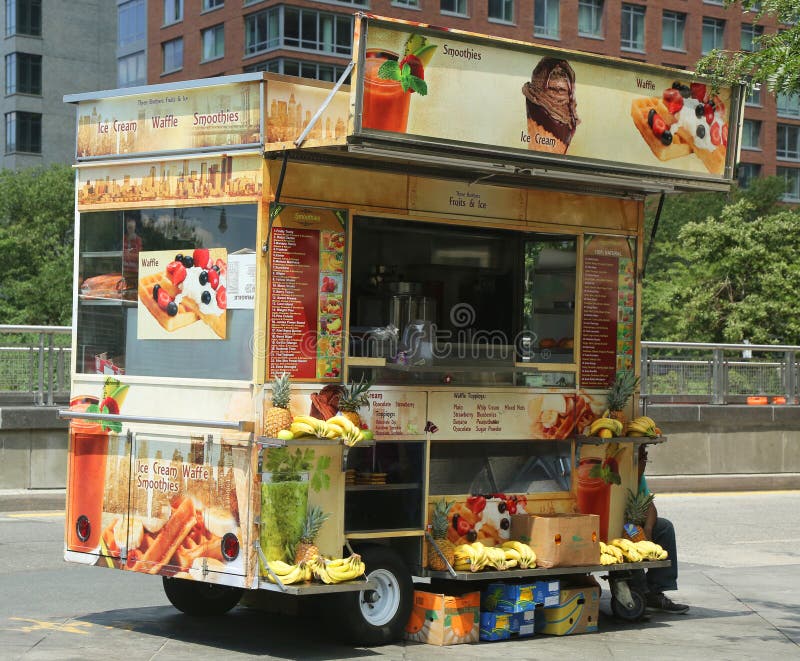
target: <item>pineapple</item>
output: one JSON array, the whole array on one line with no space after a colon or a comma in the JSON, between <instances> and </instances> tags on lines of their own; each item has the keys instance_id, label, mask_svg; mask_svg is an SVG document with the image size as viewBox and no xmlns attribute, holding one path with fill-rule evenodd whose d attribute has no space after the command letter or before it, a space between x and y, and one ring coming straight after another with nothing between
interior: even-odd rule
<instances>
[{"instance_id":1,"label":"pineapple","mask_svg":"<svg viewBox=\"0 0 800 661\"><path fill-rule=\"evenodd\" d=\"M363 422L358 412L361 407L369 408L370 404L366 393L373 384L368 380L363 379L356 383L352 383L343 387L343 393L340 398L338 406L341 414L352 422L359 429L363 427Z\"/></svg>"},{"instance_id":2,"label":"pineapple","mask_svg":"<svg viewBox=\"0 0 800 661\"><path fill-rule=\"evenodd\" d=\"M276 376L273 382L271 398L272 406L265 411L263 423L263 435L271 438L275 438L280 430L289 429L292 422L293 418L289 410L290 390L291 386L289 375L283 372L280 376Z\"/></svg>"},{"instance_id":3,"label":"pineapple","mask_svg":"<svg viewBox=\"0 0 800 661\"><path fill-rule=\"evenodd\" d=\"M654 497L652 493L644 492L639 492L635 493L628 488L628 494L624 516L626 522L625 531L625 536L629 537L634 542L646 539L643 530L644 525L646 521L648 510L653 501ZM632 523L632 527L627 526Z\"/></svg>"},{"instance_id":4,"label":"pineapple","mask_svg":"<svg viewBox=\"0 0 800 661\"><path fill-rule=\"evenodd\" d=\"M444 498L434 504L433 514L431 523L432 529L432 536L436 544L451 566L455 563L454 553L454 545L447 539L448 517L448 513L454 502L447 503ZM433 570L440 571L445 571L447 568L441 557L437 552L433 545L428 545L428 567Z\"/></svg>"},{"instance_id":5,"label":"pineapple","mask_svg":"<svg viewBox=\"0 0 800 661\"><path fill-rule=\"evenodd\" d=\"M639 383L639 378L631 371L619 371L607 395L607 408L609 412L609 417L620 421L623 425L623 436L626 432L627 420L624 410L629 399L630 399Z\"/></svg>"},{"instance_id":6,"label":"pineapple","mask_svg":"<svg viewBox=\"0 0 800 661\"><path fill-rule=\"evenodd\" d=\"M330 514L324 512L321 507L315 505L308 508L306 516L299 541L296 547L294 555L294 563L309 562L315 557L319 555L319 548L315 545L315 540L324 522L329 518Z\"/></svg>"}]
</instances>

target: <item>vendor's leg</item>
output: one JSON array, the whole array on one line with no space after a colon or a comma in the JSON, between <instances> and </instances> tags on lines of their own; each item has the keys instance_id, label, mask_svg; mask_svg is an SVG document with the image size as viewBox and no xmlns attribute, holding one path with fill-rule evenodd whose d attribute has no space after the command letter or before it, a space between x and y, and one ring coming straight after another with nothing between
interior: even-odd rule
<instances>
[{"instance_id":1,"label":"vendor's leg","mask_svg":"<svg viewBox=\"0 0 800 661\"><path fill-rule=\"evenodd\" d=\"M658 517L653 530L652 541L666 550L671 563L670 567L650 569L647 572L647 584L650 592L662 592L672 590L677 590L678 564L675 533L673 525L669 520Z\"/></svg>"}]
</instances>

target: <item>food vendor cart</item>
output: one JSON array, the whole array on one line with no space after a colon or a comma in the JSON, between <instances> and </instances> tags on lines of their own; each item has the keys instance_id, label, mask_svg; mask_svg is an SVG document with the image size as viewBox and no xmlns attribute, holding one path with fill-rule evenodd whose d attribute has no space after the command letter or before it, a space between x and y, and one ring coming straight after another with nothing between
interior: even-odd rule
<instances>
[{"instance_id":1,"label":"food vendor cart","mask_svg":"<svg viewBox=\"0 0 800 661\"><path fill-rule=\"evenodd\" d=\"M259 73L68 96L77 107L75 290L73 309L71 420L65 558L72 561L162 576L169 600L187 614L225 613L250 589L297 595L332 593L351 636L370 644L400 637L411 610L413 576L453 581L577 573L600 569L590 566L477 572L430 568L428 554L442 551L431 530L432 511L445 499L448 543L498 545L510 538L514 514L597 513L597 538L621 536L626 488L636 489L635 446L661 438L586 436L586 429L606 408L606 394L617 373L638 371L646 198L675 192L728 189L733 171L742 101L740 89L713 92L686 72L358 14L348 86ZM297 568L314 555L360 558L367 567L322 582ZM620 486L580 473L581 462L611 464ZM347 409L361 416L355 431L319 423ZM289 419L275 432L276 409L289 410Z\"/></svg>"}]
</instances>

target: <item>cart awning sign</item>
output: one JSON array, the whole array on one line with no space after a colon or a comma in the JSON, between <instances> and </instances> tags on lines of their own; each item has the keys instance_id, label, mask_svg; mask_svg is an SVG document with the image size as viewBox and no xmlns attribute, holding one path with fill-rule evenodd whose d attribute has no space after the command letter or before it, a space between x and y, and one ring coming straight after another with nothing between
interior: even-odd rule
<instances>
[{"instance_id":1,"label":"cart awning sign","mask_svg":"<svg viewBox=\"0 0 800 661\"><path fill-rule=\"evenodd\" d=\"M261 143L261 88L258 80L193 87L169 85L157 86L147 93L126 95L114 93L102 98L88 99L78 98L77 145L76 155L78 160L203 150L226 150L258 147Z\"/></svg>"},{"instance_id":2,"label":"cart awning sign","mask_svg":"<svg viewBox=\"0 0 800 661\"><path fill-rule=\"evenodd\" d=\"M364 17L356 30L357 73L353 133L361 136L447 146L461 150L504 153L516 160L592 163L629 171L662 171L666 175L717 180L731 179L736 150L739 118L740 90L727 88L716 91L687 72L502 39L492 39L457 30L444 30L396 20Z\"/></svg>"}]
</instances>

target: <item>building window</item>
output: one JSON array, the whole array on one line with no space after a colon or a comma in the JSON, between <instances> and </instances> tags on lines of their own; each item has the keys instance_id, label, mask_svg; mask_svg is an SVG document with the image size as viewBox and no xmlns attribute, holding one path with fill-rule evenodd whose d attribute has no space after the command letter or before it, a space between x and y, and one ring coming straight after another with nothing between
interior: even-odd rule
<instances>
[{"instance_id":1,"label":"building window","mask_svg":"<svg viewBox=\"0 0 800 661\"><path fill-rule=\"evenodd\" d=\"M262 11L245 17L245 54L250 55L280 47L296 48L317 51L339 55L350 55L352 51L352 16L326 13L313 10L282 6Z\"/></svg>"},{"instance_id":2,"label":"building window","mask_svg":"<svg viewBox=\"0 0 800 661\"><path fill-rule=\"evenodd\" d=\"M777 130L776 153L778 158L786 160L800 160L800 126L777 124Z\"/></svg>"},{"instance_id":3,"label":"building window","mask_svg":"<svg viewBox=\"0 0 800 661\"><path fill-rule=\"evenodd\" d=\"M578 36L602 38L603 34L602 24L603 12L603 0L579 0L578 15Z\"/></svg>"},{"instance_id":4,"label":"building window","mask_svg":"<svg viewBox=\"0 0 800 661\"><path fill-rule=\"evenodd\" d=\"M707 54L713 50L723 48L724 44L724 33L725 21L721 19L717 19L704 17L702 24L702 54Z\"/></svg>"},{"instance_id":5,"label":"building window","mask_svg":"<svg viewBox=\"0 0 800 661\"><path fill-rule=\"evenodd\" d=\"M757 41L763 34L763 26L747 24L741 24L741 50L744 51L753 52L759 49Z\"/></svg>"},{"instance_id":6,"label":"building window","mask_svg":"<svg viewBox=\"0 0 800 661\"><path fill-rule=\"evenodd\" d=\"M399 7L406 8L410 8L419 9L419 0L392 0L392 5Z\"/></svg>"},{"instance_id":7,"label":"building window","mask_svg":"<svg viewBox=\"0 0 800 661\"><path fill-rule=\"evenodd\" d=\"M221 24L202 31L202 60L203 62L224 57L224 26Z\"/></svg>"},{"instance_id":8,"label":"building window","mask_svg":"<svg viewBox=\"0 0 800 661\"><path fill-rule=\"evenodd\" d=\"M368 6L368 4L369 0L335 0L338 2L342 4L350 4L358 6Z\"/></svg>"},{"instance_id":9,"label":"building window","mask_svg":"<svg viewBox=\"0 0 800 661\"><path fill-rule=\"evenodd\" d=\"M755 106L759 107L762 105L761 100L761 89L760 85L756 84L750 89L746 92L745 101L746 106Z\"/></svg>"},{"instance_id":10,"label":"building window","mask_svg":"<svg viewBox=\"0 0 800 661\"><path fill-rule=\"evenodd\" d=\"M202 0L202 10L203 12L218 8L224 6L224 0Z\"/></svg>"},{"instance_id":11,"label":"building window","mask_svg":"<svg viewBox=\"0 0 800 661\"><path fill-rule=\"evenodd\" d=\"M183 17L183 0L164 0L163 25L170 25L182 21Z\"/></svg>"},{"instance_id":12,"label":"building window","mask_svg":"<svg viewBox=\"0 0 800 661\"><path fill-rule=\"evenodd\" d=\"M146 38L146 11L145 0L132 0L118 5L118 47L123 47L131 43L142 41Z\"/></svg>"},{"instance_id":13,"label":"building window","mask_svg":"<svg viewBox=\"0 0 800 661\"><path fill-rule=\"evenodd\" d=\"M777 176L785 178L787 188L782 199L789 202L800 202L800 169L794 168L778 167L776 171Z\"/></svg>"},{"instance_id":14,"label":"building window","mask_svg":"<svg viewBox=\"0 0 800 661\"><path fill-rule=\"evenodd\" d=\"M745 189L749 187L751 180L760 176L761 170L761 165L750 163L740 163L738 167L737 178L739 187Z\"/></svg>"},{"instance_id":15,"label":"building window","mask_svg":"<svg viewBox=\"0 0 800 661\"><path fill-rule=\"evenodd\" d=\"M780 93L777 93L777 114L781 116L792 117L800 117L800 96Z\"/></svg>"},{"instance_id":16,"label":"building window","mask_svg":"<svg viewBox=\"0 0 800 661\"><path fill-rule=\"evenodd\" d=\"M289 59L285 58L277 58L245 67L245 72L266 71L332 82L338 81L346 67L342 66ZM344 82L349 85L349 79Z\"/></svg>"},{"instance_id":17,"label":"building window","mask_svg":"<svg viewBox=\"0 0 800 661\"><path fill-rule=\"evenodd\" d=\"M743 122L742 137L741 147L747 149L760 149L760 137L761 121L745 119Z\"/></svg>"},{"instance_id":18,"label":"building window","mask_svg":"<svg viewBox=\"0 0 800 661\"><path fill-rule=\"evenodd\" d=\"M21 94L42 95L42 56L24 53L12 53L6 56L6 80L5 91L6 95L21 93Z\"/></svg>"},{"instance_id":19,"label":"building window","mask_svg":"<svg viewBox=\"0 0 800 661\"><path fill-rule=\"evenodd\" d=\"M637 5L622 4L621 27L621 48L624 50L631 50L644 52L645 46L645 7Z\"/></svg>"},{"instance_id":20,"label":"building window","mask_svg":"<svg viewBox=\"0 0 800 661\"><path fill-rule=\"evenodd\" d=\"M664 11L662 17L662 48L668 50L685 51L685 36L686 14L677 12L668 11Z\"/></svg>"},{"instance_id":21,"label":"building window","mask_svg":"<svg viewBox=\"0 0 800 661\"><path fill-rule=\"evenodd\" d=\"M37 113L21 112L10 112L5 115L6 139L5 153L19 152L41 153L41 115Z\"/></svg>"},{"instance_id":22,"label":"building window","mask_svg":"<svg viewBox=\"0 0 800 661\"><path fill-rule=\"evenodd\" d=\"M6 36L20 35L33 36L41 36L42 32L41 0L5 0L6 30L5 32Z\"/></svg>"},{"instance_id":23,"label":"building window","mask_svg":"<svg viewBox=\"0 0 800 661\"><path fill-rule=\"evenodd\" d=\"M534 36L555 39L559 39L560 4L559 0L535 0L534 11Z\"/></svg>"},{"instance_id":24,"label":"building window","mask_svg":"<svg viewBox=\"0 0 800 661\"><path fill-rule=\"evenodd\" d=\"M488 5L488 18L491 20L509 23L514 23L514 0L489 0Z\"/></svg>"},{"instance_id":25,"label":"building window","mask_svg":"<svg viewBox=\"0 0 800 661\"><path fill-rule=\"evenodd\" d=\"M442 13L463 16L467 16L467 0L441 0L440 5L440 10Z\"/></svg>"},{"instance_id":26,"label":"building window","mask_svg":"<svg viewBox=\"0 0 800 661\"><path fill-rule=\"evenodd\" d=\"M162 73L168 73L182 69L183 65L183 38L178 38L162 44Z\"/></svg>"},{"instance_id":27,"label":"building window","mask_svg":"<svg viewBox=\"0 0 800 661\"><path fill-rule=\"evenodd\" d=\"M724 4L723 0L703 0L704 4L719 5L721 5L720 6Z\"/></svg>"},{"instance_id":28,"label":"building window","mask_svg":"<svg viewBox=\"0 0 800 661\"><path fill-rule=\"evenodd\" d=\"M137 86L146 84L146 60L144 51L140 51L123 57L118 58L118 87L126 87Z\"/></svg>"}]
</instances>

